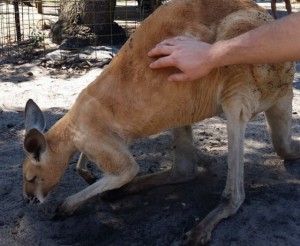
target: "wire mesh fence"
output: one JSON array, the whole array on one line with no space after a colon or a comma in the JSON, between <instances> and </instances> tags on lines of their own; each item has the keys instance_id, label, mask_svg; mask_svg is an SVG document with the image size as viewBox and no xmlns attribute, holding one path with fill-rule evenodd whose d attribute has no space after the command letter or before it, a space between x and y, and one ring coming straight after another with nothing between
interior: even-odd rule
<instances>
[{"instance_id":1,"label":"wire mesh fence","mask_svg":"<svg viewBox=\"0 0 300 246\"><path fill-rule=\"evenodd\" d=\"M54 64L62 61L76 59L85 59L93 62L98 60L98 54L104 55L104 61L111 58L120 46L124 44L127 39L145 17L151 13L155 8L162 4L162 0L69 0L22 0L0 1L0 63L13 63L20 64L39 57L51 62Z\"/></svg>"}]
</instances>

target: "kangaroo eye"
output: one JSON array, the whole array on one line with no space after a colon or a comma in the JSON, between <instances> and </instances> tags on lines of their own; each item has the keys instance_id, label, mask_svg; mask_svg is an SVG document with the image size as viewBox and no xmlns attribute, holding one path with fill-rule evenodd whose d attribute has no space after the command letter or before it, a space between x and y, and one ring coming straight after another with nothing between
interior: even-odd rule
<instances>
[{"instance_id":1,"label":"kangaroo eye","mask_svg":"<svg viewBox=\"0 0 300 246\"><path fill-rule=\"evenodd\" d=\"M38 176L35 176L29 179L26 179L26 181L30 183L34 183L37 177Z\"/></svg>"}]
</instances>

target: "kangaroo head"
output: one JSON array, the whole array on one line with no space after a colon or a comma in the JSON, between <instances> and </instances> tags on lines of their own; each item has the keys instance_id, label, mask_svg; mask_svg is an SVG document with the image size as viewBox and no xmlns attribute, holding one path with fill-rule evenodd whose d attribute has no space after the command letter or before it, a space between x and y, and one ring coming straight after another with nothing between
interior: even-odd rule
<instances>
[{"instance_id":1,"label":"kangaroo head","mask_svg":"<svg viewBox=\"0 0 300 246\"><path fill-rule=\"evenodd\" d=\"M44 134L43 133L45 129L45 121L43 113L33 100L29 99L25 108L25 129L26 133L23 146L27 157L23 163L23 194L25 198L34 202L44 202L48 194L58 183L62 175L58 175L58 174L56 165L52 165L58 162L57 156L51 149Z\"/></svg>"}]
</instances>

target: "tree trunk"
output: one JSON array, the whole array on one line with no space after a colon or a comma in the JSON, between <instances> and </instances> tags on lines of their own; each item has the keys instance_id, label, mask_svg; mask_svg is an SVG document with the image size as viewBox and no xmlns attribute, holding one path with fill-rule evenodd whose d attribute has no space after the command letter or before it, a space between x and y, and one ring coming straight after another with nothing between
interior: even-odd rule
<instances>
[{"instance_id":1,"label":"tree trunk","mask_svg":"<svg viewBox=\"0 0 300 246\"><path fill-rule=\"evenodd\" d=\"M82 16L82 20L85 24L90 26L94 33L99 34L103 33L103 31L105 31L110 28L111 24L113 23L116 0L85 0L83 5Z\"/></svg>"},{"instance_id":2,"label":"tree trunk","mask_svg":"<svg viewBox=\"0 0 300 246\"><path fill-rule=\"evenodd\" d=\"M117 24L113 22L116 2L116 0L81 0L75 1L61 0L61 10L59 20L54 25L52 29L52 38L54 42L60 44L63 40L67 40L68 46L73 46L75 45L80 46L106 44L123 44L126 40L126 36L124 30Z\"/></svg>"}]
</instances>

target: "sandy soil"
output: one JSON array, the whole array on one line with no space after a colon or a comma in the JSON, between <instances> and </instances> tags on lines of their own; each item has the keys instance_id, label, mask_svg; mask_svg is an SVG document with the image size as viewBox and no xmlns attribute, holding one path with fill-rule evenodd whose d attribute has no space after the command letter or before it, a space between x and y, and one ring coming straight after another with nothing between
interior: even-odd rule
<instances>
[{"instance_id":1,"label":"sandy soil","mask_svg":"<svg viewBox=\"0 0 300 246\"><path fill-rule=\"evenodd\" d=\"M102 69L94 69L82 74L72 72L51 70L42 67L33 62L19 66L13 65L4 65L0 67L0 230L0 246L16 246L39 245L44 246L71 245L75 246L98 245L179 245L184 233L193 227L214 207L218 204L225 183L227 148L227 141L225 121L221 116L206 120L194 126L195 144L201 152L211 156L212 160L210 165L211 173L202 179L184 184L164 186L113 200L106 200L96 197L85 204L71 217L63 221L52 221L57 205L67 196L79 191L88 185L76 174L75 166L78 155L71 162L59 186L52 193L46 203L35 205L26 204L22 197L22 161L24 157L22 146L24 132L23 109L27 100L32 97L45 112L49 129L71 106L79 92L100 73ZM211 245L300 245L300 161L286 162L280 159L272 149L267 132L263 114L259 114L247 127L245 147L245 180L246 200L236 215L222 222L213 233ZM168 131L136 142L130 147L141 168L141 174L153 172L169 168L172 160L172 137ZM300 130L300 63L294 80L293 125L293 134L299 139ZM95 168L91 163L91 170Z\"/></svg>"}]
</instances>

